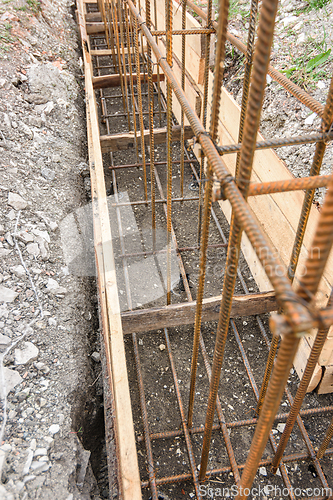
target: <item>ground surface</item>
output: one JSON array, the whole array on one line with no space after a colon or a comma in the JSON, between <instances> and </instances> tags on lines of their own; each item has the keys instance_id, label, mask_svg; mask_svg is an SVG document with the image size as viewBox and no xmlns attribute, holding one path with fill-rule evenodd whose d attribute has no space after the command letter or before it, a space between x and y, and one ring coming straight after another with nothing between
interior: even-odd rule
<instances>
[{"instance_id":1,"label":"ground surface","mask_svg":"<svg viewBox=\"0 0 333 500\"><path fill-rule=\"evenodd\" d=\"M90 453L82 447L98 450L91 457L91 464L102 449L98 434L103 432L103 415L99 356L89 357L97 349L96 297L94 277L81 268L71 269L71 250L67 237L75 210L87 203L86 192L81 172L85 170L86 148L82 74L79 66L78 37L73 17L74 6L71 2L3 1L0 5L0 228L0 347L2 403L1 413L0 466L0 499L46 499L69 500L101 497L89 461ZM3 409L7 411L7 423L3 421ZM8 392L7 401L3 392Z\"/></svg>"}]
</instances>

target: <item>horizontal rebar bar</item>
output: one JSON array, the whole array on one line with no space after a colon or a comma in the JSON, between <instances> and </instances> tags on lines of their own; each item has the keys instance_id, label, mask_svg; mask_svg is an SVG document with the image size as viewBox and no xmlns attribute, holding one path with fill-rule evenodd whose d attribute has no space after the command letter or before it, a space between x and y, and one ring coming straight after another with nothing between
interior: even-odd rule
<instances>
[{"instance_id":1,"label":"horizontal rebar bar","mask_svg":"<svg viewBox=\"0 0 333 500\"><path fill-rule=\"evenodd\" d=\"M333 412L333 406L326 406L324 407L312 408L300 411L300 417L310 417L314 415L322 414L326 413ZM150 436L151 440L164 439L169 439L183 435L183 431L179 429L178 430L162 432L158 433L151 433ZM233 428L249 426L253 426L257 424L258 418L254 417L255 418L244 420L239 420L225 423L228 428ZM276 415L274 422L282 421L286 421L289 415L289 411L288 413L281 413ZM204 425L199 427L194 427L190 429L190 434L199 434L204 432ZM220 424L214 424L213 431L220 430ZM137 436L137 442L142 442L145 438L141 435Z\"/></svg>"},{"instance_id":2,"label":"horizontal rebar bar","mask_svg":"<svg viewBox=\"0 0 333 500\"><path fill-rule=\"evenodd\" d=\"M140 163L136 163L134 164L126 164L122 165L110 166L109 169L115 169L134 168L138 168L142 166L144 164ZM194 159L184 160L184 163L198 163L198 161L195 157ZM168 163L165 161L161 161L157 162L155 161L154 163L155 167L159 165L165 165ZM173 160L172 163L175 164L179 164L180 162L180 160Z\"/></svg>"},{"instance_id":3,"label":"horizontal rebar bar","mask_svg":"<svg viewBox=\"0 0 333 500\"><path fill-rule=\"evenodd\" d=\"M116 207L125 206L146 205L151 203L151 202L150 198L146 201L141 200L130 202L126 202L112 203L111 207L112 206L118 206ZM173 197L172 202L180 202L197 201L199 197L185 197L183 198L174 198ZM165 203L168 201L165 199L159 199L155 200L155 203Z\"/></svg>"},{"instance_id":4,"label":"horizontal rebar bar","mask_svg":"<svg viewBox=\"0 0 333 500\"><path fill-rule=\"evenodd\" d=\"M119 256L115 256L116 258L120 258L135 257L145 255L153 255L161 253L165 253L168 251L165 249L160 249L162 250L148 251L144 251L135 253L131 253L121 254ZM190 247L181 247L173 248L171 251L179 253L181 252L194 251L199 249L201 247L197 246L194 246ZM219 248L223 248L227 247L227 244L220 243L222 244L216 244L208 245L208 248L215 248L213 249Z\"/></svg>"},{"instance_id":5,"label":"horizontal rebar bar","mask_svg":"<svg viewBox=\"0 0 333 500\"><path fill-rule=\"evenodd\" d=\"M156 485L168 484L173 483L187 481L192 479L192 474L188 473L185 473L180 475L169 476L158 478L156 478ZM284 456L282 460L286 463L307 460L312 458L307 452L303 452ZM206 474L206 478L217 476L221 474L226 474L232 472L231 466L225 466L217 469L207 470ZM267 467L271 464L272 458L268 458L259 462L258 467ZM333 448L328 448L323 456L333 455ZM149 481L142 481L141 485L143 489L144 488L149 488ZM246 464L237 464L239 469L243 470ZM327 495L323 497L316 497L316 500L323 500L327 499ZM302 497L302 499L306 500L306 497Z\"/></svg>"},{"instance_id":6,"label":"horizontal rebar bar","mask_svg":"<svg viewBox=\"0 0 333 500\"><path fill-rule=\"evenodd\" d=\"M261 150L284 147L287 146L292 146L304 144L311 144L320 141L328 142L333 140L333 131L330 132L313 134L301 136L285 138L275 138L257 142L255 146L255 150ZM241 150L242 144L235 144L222 146L218 146L217 149L220 155L231 154L237 152Z\"/></svg>"}]
</instances>

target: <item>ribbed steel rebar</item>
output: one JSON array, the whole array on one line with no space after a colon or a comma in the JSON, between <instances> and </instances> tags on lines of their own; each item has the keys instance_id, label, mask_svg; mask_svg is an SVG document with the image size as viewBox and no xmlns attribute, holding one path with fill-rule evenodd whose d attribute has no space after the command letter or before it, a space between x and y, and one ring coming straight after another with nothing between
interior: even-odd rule
<instances>
[{"instance_id":1,"label":"ribbed steel rebar","mask_svg":"<svg viewBox=\"0 0 333 500\"><path fill-rule=\"evenodd\" d=\"M181 142L180 165L180 188L181 196L183 196L184 190L184 148L185 144L184 133L184 116L185 116L183 108L181 110ZM181 87L184 92L185 90L185 59L186 55L185 46L186 39L185 34L182 34L182 46L181 69ZM182 30L185 30L186 26L186 0L182 0Z\"/></svg>"},{"instance_id":2,"label":"ribbed steel rebar","mask_svg":"<svg viewBox=\"0 0 333 500\"><path fill-rule=\"evenodd\" d=\"M212 196L212 171L208 164L208 182L206 183L204 204L203 223L201 234L200 255L200 271L197 298L194 332L192 357L191 364L191 374L188 417L188 426L192 426L195 392L197 365L199 346L199 338L201 326L202 306L206 269L207 252ZM212 108L210 131L212 139L215 140L217 133L218 119L220 104L221 88L223 76L223 69L225 53L225 37L227 26L229 4L229 0L223 0L220 4L219 19L218 36L216 48L216 60L214 80Z\"/></svg>"},{"instance_id":3,"label":"ribbed steel rebar","mask_svg":"<svg viewBox=\"0 0 333 500\"><path fill-rule=\"evenodd\" d=\"M149 43L147 47L147 51L148 89L148 100L149 120L150 142L149 148L150 156L150 170L151 192L151 209L152 231L152 237L153 249L155 249L156 243L156 228L155 189L154 160L154 113L154 93L152 75L153 72L152 67L152 51ZM151 15L150 0L146 0L146 24L148 29L151 29Z\"/></svg>"},{"instance_id":4,"label":"ribbed steel rebar","mask_svg":"<svg viewBox=\"0 0 333 500\"><path fill-rule=\"evenodd\" d=\"M171 232L172 198L172 88L168 79L167 84L167 250L167 304L171 304L171 248L172 240ZM167 62L170 68L172 67L172 38L173 16L173 5L172 0L165 0L166 30L166 54Z\"/></svg>"},{"instance_id":5,"label":"ribbed steel rebar","mask_svg":"<svg viewBox=\"0 0 333 500\"><path fill-rule=\"evenodd\" d=\"M278 467L287 444L295 423L312 376L328 334L328 328L318 330L310 355L307 361L306 366L291 408L285 427L280 439L278 448L272 462L272 472L276 473ZM332 307L332 293L328 302L327 307Z\"/></svg>"},{"instance_id":6,"label":"ribbed steel rebar","mask_svg":"<svg viewBox=\"0 0 333 500\"><path fill-rule=\"evenodd\" d=\"M143 114L142 97L141 80L140 77L137 81L138 106L141 142L141 151L143 170L144 196L146 201L148 199L147 190L147 185L146 162L145 152L144 131ZM138 76L140 73L140 58L138 38L138 33L137 18L133 15L134 33L134 42L135 52L136 72Z\"/></svg>"},{"instance_id":7,"label":"ribbed steel rebar","mask_svg":"<svg viewBox=\"0 0 333 500\"><path fill-rule=\"evenodd\" d=\"M255 31L257 17L258 5L258 0L251 0L251 6L249 26L247 44L246 59L245 64L243 85L242 96L241 111L239 125L238 142L241 143L243 138L245 119L246 110L248 102L250 84L250 80L252 68L253 60L253 54ZM235 174L236 180L239 172L240 157L240 153L241 152L237 153Z\"/></svg>"},{"instance_id":8,"label":"ribbed steel rebar","mask_svg":"<svg viewBox=\"0 0 333 500\"><path fill-rule=\"evenodd\" d=\"M288 270L288 275L291 280L293 280L300 254L306 228L315 192L313 189L306 192L297 229ZM322 132L324 133L330 130L333 120L333 77L332 77L327 99L323 114L322 125ZM310 176L318 175L319 174L326 147L326 142L318 142L316 148L310 172Z\"/></svg>"},{"instance_id":9,"label":"ribbed steel rebar","mask_svg":"<svg viewBox=\"0 0 333 500\"><path fill-rule=\"evenodd\" d=\"M278 345L279 340L279 336L273 336L268 357L264 375L257 404L256 412L259 416L263 403L263 402L267 389L273 366Z\"/></svg>"},{"instance_id":10,"label":"ribbed steel rebar","mask_svg":"<svg viewBox=\"0 0 333 500\"><path fill-rule=\"evenodd\" d=\"M255 149L255 142L260 119L260 113L264 95L264 90L266 83L266 77L273 35L275 19L278 1L263 0L258 35L258 41L256 46L247 113L244 129L244 137L242 145L239 172L239 188L246 200L248 189L248 184L251 176L253 156ZM229 242L225 275L224 279L220 312L217 330L213 362L212 371L212 377L209 392L200 469L200 480L204 480L207 466L216 399L219 383L230 316L232 298L236 280L242 230L240 222L233 211L231 220ZM261 457L259 456L258 463Z\"/></svg>"},{"instance_id":11,"label":"ribbed steel rebar","mask_svg":"<svg viewBox=\"0 0 333 500\"><path fill-rule=\"evenodd\" d=\"M333 436L333 417L327 430L326 434L322 443L318 451L317 456L318 459L321 459L324 455Z\"/></svg>"}]
</instances>

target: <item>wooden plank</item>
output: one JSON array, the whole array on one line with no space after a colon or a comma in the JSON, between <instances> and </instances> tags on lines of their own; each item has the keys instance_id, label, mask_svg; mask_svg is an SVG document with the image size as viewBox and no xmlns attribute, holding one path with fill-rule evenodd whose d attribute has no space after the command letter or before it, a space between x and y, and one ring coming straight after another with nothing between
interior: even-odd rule
<instances>
[{"instance_id":1,"label":"wooden plank","mask_svg":"<svg viewBox=\"0 0 333 500\"><path fill-rule=\"evenodd\" d=\"M311 351L311 349L308 343L303 336L300 341L300 345L296 354L294 361L294 367L299 377L302 378L305 368L308 359ZM306 392L312 392L318 385L322 377L323 369L317 362L311 381Z\"/></svg>"},{"instance_id":2,"label":"wooden plank","mask_svg":"<svg viewBox=\"0 0 333 500\"><path fill-rule=\"evenodd\" d=\"M86 25L86 30L88 35L93 34L105 33L105 26L103 22L87 22Z\"/></svg>"},{"instance_id":3,"label":"wooden plank","mask_svg":"<svg viewBox=\"0 0 333 500\"><path fill-rule=\"evenodd\" d=\"M318 387L318 394L323 394L332 393L333 391L333 364L325 367L325 371L324 371L322 379Z\"/></svg>"},{"instance_id":4,"label":"wooden plank","mask_svg":"<svg viewBox=\"0 0 333 500\"><path fill-rule=\"evenodd\" d=\"M121 133L110 135L105 135L100 137L101 148L103 153L111 151L119 151L128 149L134 147L134 132L129 133ZM167 132L166 128L155 128L154 131L154 138L155 144L159 144L166 143L167 137ZM180 126L173 126L172 131L172 141L180 141L181 128ZM194 134L190 126L186 126L184 134L186 139L192 138ZM144 130L144 140L146 144L149 144L149 130Z\"/></svg>"},{"instance_id":5,"label":"wooden plank","mask_svg":"<svg viewBox=\"0 0 333 500\"><path fill-rule=\"evenodd\" d=\"M85 29L83 18L83 0L78 0L79 22L81 34L85 72L86 101L91 125L91 139L93 160L96 177L96 185L98 212L102 237L101 247L102 245L107 310L108 314L109 334L109 353L112 369L118 441L119 445L119 459L121 474L120 479L123 500L141 500L141 488L136 449L132 414L123 337L115 269L110 223L106 197L106 193L102 155L100 144L97 110L92 81L91 57L88 51L89 43Z\"/></svg>"},{"instance_id":6,"label":"wooden plank","mask_svg":"<svg viewBox=\"0 0 333 500\"><path fill-rule=\"evenodd\" d=\"M93 86L95 90L98 89L116 87L121 85L121 78L119 74L113 74L109 75L105 75L93 77ZM143 73L139 75L142 82L147 82L147 75ZM157 74L154 73L152 76L153 82L157 82ZM133 81L135 85L137 81L137 75L133 73ZM163 81L164 79L164 74L160 74L160 80ZM130 82L130 76L128 73L127 77L127 81Z\"/></svg>"},{"instance_id":7,"label":"wooden plank","mask_svg":"<svg viewBox=\"0 0 333 500\"><path fill-rule=\"evenodd\" d=\"M164 327L171 327L194 323L195 319L196 305L196 301L147 309L142 309L121 313L123 332L125 334L137 333L160 329ZM231 317L249 316L254 315L261 314L277 310L277 306L274 292L267 292L263 293L234 296L232 304ZM210 298L203 299L202 321L214 321L218 319L221 300L221 296Z\"/></svg>"}]
</instances>

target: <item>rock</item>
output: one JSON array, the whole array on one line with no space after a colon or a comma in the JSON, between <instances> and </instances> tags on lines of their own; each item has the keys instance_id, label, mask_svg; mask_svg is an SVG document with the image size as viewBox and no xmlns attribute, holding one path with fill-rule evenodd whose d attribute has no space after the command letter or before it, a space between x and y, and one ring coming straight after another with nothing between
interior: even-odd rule
<instances>
[{"instance_id":1,"label":"rock","mask_svg":"<svg viewBox=\"0 0 333 500\"><path fill-rule=\"evenodd\" d=\"M0 88L4 88L7 82L6 79L2 78L0 78Z\"/></svg>"},{"instance_id":2,"label":"rock","mask_svg":"<svg viewBox=\"0 0 333 500\"><path fill-rule=\"evenodd\" d=\"M21 231L15 234L16 238L20 240L21 241L26 244L34 241L34 236L29 233L25 231Z\"/></svg>"},{"instance_id":3,"label":"rock","mask_svg":"<svg viewBox=\"0 0 333 500\"><path fill-rule=\"evenodd\" d=\"M56 176L54 171L50 169L46 168L45 168L41 170L41 174L45 179L49 181L53 181L54 180Z\"/></svg>"},{"instance_id":4,"label":"rock","mask_svg":"<svg viewBox=\"0 0 333 500\"><path fill-rule=\"evenodd\" d=\"M96 352L93 352L91 355L91 359L93 359L93 361L98 362L100 362L100 353Z\"/></svg>"},{"instance_id":5,"label":"rock","mask_svg":"<svg viewBox=\"0 0 333 500\"><path fill-rule=\"evenodd\" d=\"M305 124L308 125L312 125L317 115L316 113L313 113L307 117L304 121Z\"/></svg>"},{"instance_id":6,"label":"rock","mask_svg":"<svg viewBox=\"0 0 333 500\"><path fill-rule=\"evenodd\" d=\"M293 23L294 22L298 20L298 17L296 16L290 15L292 16L289 16L285 17L282 21L284 25L284 27L288 26L288 25Z\"/></svg>"},{"instance_id":7,"label":"rock","mask_svg":"<svg viewBox=\"0 0 333 500\"><path fill-rule=\"evenodd\" d=\"M166 348L167 347L163 344L161 344L160 343L159 348L160 351L164 351Z\"/></svg>"},{"instance_id":8,"label":"rock","mask_svg":"<svg viewBox=\"0 0 333 500\"><path fill-rule=\"evenodd\" d=\"M58 154L53 154L51 160L53 161L51 162L60 163L61 161L61 156Z\"/></svg>"},{"instance_id":9,"label":"rock","mask_svg":"<svg viewBox=\"0 0 333 500\"><path fill-rule=\"evenodd\" d=\"M0 248L0 258L3 257L4 257L10 254L12 250L3 248Z\"/></svg>"},{"instance_id":10,"label":"rock","mask_svg":"<svg viewBox=\"0 0 333 500\"><path fill-rule=\"evenodd\" d=\"M9 114L3 113L3 121L5 126L10 129L12 127L10 119L8 115Z\"/></svg>"},{"instance_id":11,"label":"rock","mask_svg":"<svg viewBox=\"0 0 333 500\"><path fill-rule=\"evenodd\" d=\"M9 245L13 247L14 246L14 242L10 233L8 231L5 235L5 239Z\"/></svg>"},{"instance_id":12,"label":"rock","mask_svg":"<svg viewBox=\"0 0 333 500\"><path fill-rule=\"evenodd\" d=\"M8 455L11 450L11 446L8 444L4 444L0 449L0 478L1 478L3 471L4 466L6 462L6 459ZM1 489L0 492L0 498L2 498L1 493Z\"/></svg>"},{"instance_id":13,"label":"rock","mask_svg":"<svg viewBox=\"0 0 333 500\"><path fill-rule=\"evenodd\" d=\"M48 233L46 232L48 231L42 231L37 229L33 229L32 231L34 235L38 236L42 238L49 243L50 243L50 238Z\"/></svg>"},{"instance_id":14,"label":"rock","mask_svg":"<svg viewBox=\"0 0 333 500\"><path fill-rule=\"evenodd\" d=\"M45 106L44 110L43 110L45 115L49 115L52 111L54 109L54 105L53 101L49 101Z\"/></svg>"},{"instance_id":15,"label":"rock","mask_svg":"<svg viewBox=\"0 0 333 500\"><path fill-rule=\"evenodd\" d=\"M6 217L10 220L14 220L16 217L15 211L12 209L13 210L9 210L11 211L7 213L9 214L6 214Z\"/></svg>"},{"instance_id":16,"label":"rock","mask_svg":"<svg viewBox=\"0 0 333 500\"><path fill-rule=\"evenodd\" d=\"M33 473L33 474L37 475L43 472L45 472L52 466L49 464L45 464L47 463L37 461L33 461L30 468Z\"/></svg>"},{"instance_id":17,"label":"rock","mask_svg":"<svg viewBox=\"0 0 333 500\"><path fill-rule=\"evenodd\" d=\"M37 128L41 128L43 123L41 118L37 116L29 116L29 125Z\"/></svg>"},{"instance_id":18,"label":"rock","mask_svg":"<svg viewBox=\"0 0 333 500\"><path fill-rule=\"evenodd\" d=\"M32 94L26 94L24 97L25 100L30 103L35 105L39 105L46 104L48 100L48 98L40 94L34 93L30 93Z\"/></svg>"},{"instance_id":19,"label":"rock","mask_svg":"<svg viewBox=\"0 0 333 500\"><path fill-rule=\"evenodd\" d=\"M13 302L18 295L18 293L12 290L1 285L0 286L0 302Z\"/></svg>"},{"instance_id":20,"label":"rock","mask_svg":"<svg viewBox=\"0 0 333 500\"><path fill-rule=\"evenodd\" d=\"M66 288L60 286L57 282L57 281L51 278L49 278L46 288L48 293L50 293L59 297L65 295L67 292Z\"/></svg>"},{"instance_id":21,"label":"rock","mask_svg":"<svg viewBox=\"0 0 333 500\"><path fill-rule=\"evenodd\" d=\"M21 278L25 276L26 274L26 272L23 266L22 265L18 265L16 266L15 266L11 269L12 271L17 277Z\"/></svg>"},{"instance_id":22,"label":"rock","mask_svg":"<svg viewBox=\"0 0 333 500\"><path fill-rule=\"evenodd\" d=\"M15 365L19 365L26 364L31 361L37 359L39 352L38 348L31 342L24 342L24 346L23 349L15 349L14 353L15 357Z\"/></svg>"},{"instance_id":23,"label":"rock","mask_svg":"<svg viewBox=\"0 0 333 500\"><path fill-rule=\"evenodd\" d=\"M44 239L39 236L35 236L35 240L38 245L40 253L41 256L43 260L47 260L48 256L48 250L46 246L47 244Z\"/></svg>"},{"instance_id":24,"label":"rock","mask_svg":"<svg viewBox=\"0 0 333 500\"><path fill-rule=\"evenodd\" d=\"M55 318L49 318L48 321L49 326L57 326L57 322Z\"/></svg>"},{"instance_id":25,"label":"rock","mask_svg":"<svg viewBox=\"0 0 333 500\"><path fill-rule=\"evenodd\" d=\"M45 448L37 448L34 453L34 457L43 456L47 456L47 449Z\"/></svg>"},{"instance_id":26,"label":"rock","mask_svg":"<svg viewBox=\"0 0 333 500\"><path fill-rule=\"evenodd\" d=\"M20 129L22 132L30 138L32 139L33 137L33 133L32 131L24 122L20 121L19 123Z\"/></svg>"},{"instance_id":27,"label":"rock","mask_svg":"<svg viewBox=\"0 0 333 500\"><path fill-rule=\"evenodd\" d=\"M7 395L12 390L19 384L21 383L23 379L22 379L20 375L17 371L9 369L5 367L3 368L4 372L4 374L6 393Z\"/></svg>"},{"instance_id":28,"label":"rock","mask_svg":"<svg viewBox=\"0 0 333 500\"><path fill-rule=\"evenodd\" d=\"M27 202L18 194L11 192L9 192L8 197L8 204L14 208L16 210L22 210L26 208L27 206Z\"/></svg>"},{"instance_id":29,"label":"rock","mask_svg":"<svg viewBox=\"0 0 333 500\"><path fill-rule=\"evenodd\" d=\"M0 235L3 235L5 233L5 229L3 225L1 223L0 226Z\"/></svg>"},{"instance_id":30,"label":"rock","mask_svg":"<svg viewBox=\"0 0 333 500\"><path fill-rule=\"evenodd\" d=\"M281 433L283 433L286 425L285 423L279 423L277 426L277 430Z\"/></svg>"},{"instance_id":31,"label":"rock","mask_svg":"<svg viewBox=\"0 0 333 500\"><path fill-rule=\"evenodd\" d=\"M50 218L42 213L43 212L37 211L36 213L46 224L51 230L51 231L55 231L58 227L58 224L50 219L48 219Z\"/></svg>"},{"instance_id":32,"label":"rock","mask_svg":"<svg viewBox=\"0 0 333 500\"><path fill-rule=\"evenodd\" d=\"M34 256L36 257L38 256L40 252L39 247L37 243L29 243L27 246L27 250L29 254Z\"/></svg>"},{"instance_id":33,"label":"rock","mask_svg":"<svg viewBox=\"0 0 333 500\"><path fill-rule=\"evenodd\" d=\"M11 343L11 338L5 335L0 334L0 349L7 346Z\"/></svg>"},{"instance_id":34,"label":"rock","mask_svg":"<svg viewBox=\"0 0 333 500\"><path fill-rule=\"evenodd\" d=\"M304 43L306 41L306 37L305 33L301 33L297 39L296 41L296 45L300 45Z\"/></svg>"},{"instance_id":35,"label":"rock","mask_svg":"<svg viewBox=\"0 0 333 500\"><path fill-rule=\"evenodd\" d=\"M267 476L267 471L265 467L260 467L259 470L260 475Z\"/></svg>"},{"instance_id":36,"label":"rock","mask_svg":"<svg viewBox=\"0 0 333 500\"><path fill-rule=\"evenodd\" d=\"M58 433L60 429L60 426L57 424L52 424L49 428L49 433L52 435L54 435Z\"/></svg>"},{"instance_id":37,"label":"rock","mask_svg":"<svg viewBox=\"0 0 333 500\"><path fill-rule=\"evenodd\" d=\"M27 457L22 473L23 476L27 475L29 472L30 467L32 462L33 456L34 453L32 449L29 448L28 451Z\"/></svg>"}]
</instances>

